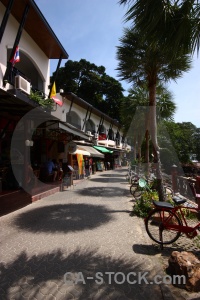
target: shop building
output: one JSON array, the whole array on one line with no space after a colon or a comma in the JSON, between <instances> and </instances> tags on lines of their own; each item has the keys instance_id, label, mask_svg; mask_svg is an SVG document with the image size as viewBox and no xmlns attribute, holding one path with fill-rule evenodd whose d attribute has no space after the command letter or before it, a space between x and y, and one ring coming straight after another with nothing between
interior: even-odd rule
<instances>
[{"instance_id":1,"label":"shop building","mask_svg":"<svg viewBox=\"0 0 200 300\"><path fill-rule=\"evenodd\" d=\"M57 93L53 104L48 105L54 82L50 82L50 60L55 58L58 62L57 71L62 60L68 59L68 54L56 36L34 1L30 0L0 0L0 17L1 21L0 40L0 156L0 195L1 199L0 210L8 204L10 197L8 192L17 193L23 191L27 192L29 202L39 199L46 195L48 190L56 192L60 191L60 184L44 184L42 180L41 167L49 157L59 159L72 165L75 171L73 175L75 179L85 176L85 161L89 160L89 174L97 172L99 164L104 169L108 160L112 160L113 167L120 166L120 158L129 148L124 137L119 123L101 112L82 99L71 93L64 94L62 90ZM31 166L35 179L34 186L29 186L30 168ZM71 142L75 144L73 150L69 146ZM15 203L17 198L15 193Z\"/></svg>"}]
</instances>

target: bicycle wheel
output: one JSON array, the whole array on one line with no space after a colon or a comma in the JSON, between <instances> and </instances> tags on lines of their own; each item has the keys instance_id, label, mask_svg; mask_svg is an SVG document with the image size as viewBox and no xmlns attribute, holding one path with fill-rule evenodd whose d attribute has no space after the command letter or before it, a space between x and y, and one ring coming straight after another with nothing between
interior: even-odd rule
<instances>
[{"instance_id":1,"label":"bicycle wheel","mask_svg":"<svg viewBox=\"0 0 200 300\"><path fill-rule=\"evenodd\" d=\"M134 193L138 186L138 184L133 183L130 187L130 192L134 197Z\"/></svg>"},{"instance_id":2,"label":"bicycle wheel","mask_svg":"<svg viewBox=\"0 0 200 300\"><path fill-rule=\"evenodd\" d=\"M142 187L141 189L141 187L137 185L137 187L134 192L133 195L136 199L137 198L140 197L143 193L144 191Z\"/></svg>"},{"instance_id":3,"label":"bicycle wheel","mask_svg":"<svg viewBox=\"0 0 200 300\"><path fill-rule=\"evenodd\" d=\"M129 181L129 178L130 176L128 172L125 176L127 181Z\"/></svg>"},{"instance_id":4,"label":"bicycle wheel","mask_svg":"<svg viewBox=\"0 0 200 300\"><path fill-rule=\"evenodd\" d=\"M131 179L131 184L133 184L137 182L138 182L138 176L134 175Z\"/></svg>"},{"instance_id":5,"label":"bicycle wheel","mask_svg":"<svg viewBox=\"0 0 200 300\"><path fill-rule=\"evenodd\" d=\"M145 221L145 225L147 233L151 239L157 243L162 245L165 244L170 244L174 242L178 239L181 234L181 232L174 229L165 229L165 227L163 221L169 218L169 223L167 224L182 225L182 221L178 218L178 216L171 211L166 209L167 210L162 210L158 208L151 211Z\"/></svg>"}]
</instances>

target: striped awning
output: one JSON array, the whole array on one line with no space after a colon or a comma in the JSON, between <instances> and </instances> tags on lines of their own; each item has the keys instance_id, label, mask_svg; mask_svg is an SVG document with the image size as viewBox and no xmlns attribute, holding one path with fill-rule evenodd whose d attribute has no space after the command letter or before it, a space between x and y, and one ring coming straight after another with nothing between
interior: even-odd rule
<instances>
[{"instance_id":1,"label":"striped awning","mask_svg":"<svg viewBox=\"0 0 200 300\"><path fill-rule=\"evenodd\" d=\"M81 148L78 147L76 151L70 154L74 154L72 155L77 154L81 154L87 156L91 156L90 152L86 151L85 149Z\"/></svg>"},{"instance_id":2,"label":"striped awning","mask_svg":"<svg viewBox=\"0 0 200 300\"><path fill-rule=\"evenodd\" d=\"M113 151L101 146L93 146L94 148L104 153L113 153Z\"/></svg>"},{"instance_id":3,"label":"striped awning","mask_svg":"<svg viewBox=\"0 0 200 300\"><path fill-rule=\"evenodd\" d=\"M91 157L93 157L104 158L104 154L98 151L92 147L90 146L84 146L82 147L81 145L81 148L89 152Z\"/></svg>"}]
</instances>

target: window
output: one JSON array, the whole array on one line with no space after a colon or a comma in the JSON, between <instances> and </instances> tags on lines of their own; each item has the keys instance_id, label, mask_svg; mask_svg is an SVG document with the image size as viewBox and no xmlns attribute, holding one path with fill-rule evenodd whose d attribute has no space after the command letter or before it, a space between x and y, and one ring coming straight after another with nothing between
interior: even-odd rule
<instances>
[{"instance_id":1,"label":"window","mask_svg":"<svg viewBox=\"0 0 200 300\"><path fill-rule=\"evenodd\" d=\"M81 119L77 113L73 111L70 111L72 112L66 114L66 122L70 124L79 129L81 129Z\"/></svg>"},{"instance_id":2,"label":"window","mask_svg":"<svg viewBox=\"0 0 200 300\"><path fill-rule=\"evenodd\" d=\"M95 126L94 122L90 119L89 118L86 122L86 124L85 131L89 131L93 134L95 131Z\"/></svg>"}]
</instances>

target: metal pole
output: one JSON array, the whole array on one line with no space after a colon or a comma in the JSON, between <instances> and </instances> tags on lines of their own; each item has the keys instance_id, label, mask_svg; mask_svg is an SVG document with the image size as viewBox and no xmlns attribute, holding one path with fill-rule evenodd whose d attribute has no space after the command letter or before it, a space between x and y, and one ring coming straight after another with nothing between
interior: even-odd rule
<instances>
[{"instance_id":1,"label":"metal pole","mask_svg":"<svg viewBox=\"0 0 200 300\"><path fill-rule=\"evenodd\" d=\"M6 8L6 11L5 11L3 19L1 24L0 31L0 44L5 30L8 19L11 11L14 0L10 0Z\"/></svg>"}]
</instances>

